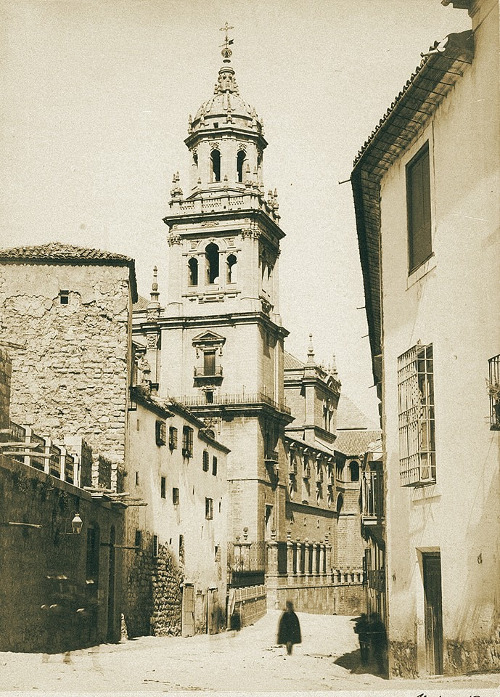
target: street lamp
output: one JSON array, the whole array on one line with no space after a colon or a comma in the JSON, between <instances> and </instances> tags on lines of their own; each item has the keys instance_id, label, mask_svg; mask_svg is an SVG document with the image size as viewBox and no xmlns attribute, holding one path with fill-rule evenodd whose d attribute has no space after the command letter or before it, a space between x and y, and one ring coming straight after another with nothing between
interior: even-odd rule
<instances>
[{"instance_id":1,"label":"street lamp","mask_svg":"<svg viewBox=\"0 0 500 697\"><path fill-rule=\"evenodd\" d=\"M83 521L78 512L76 512L71 522L72 530L72 532L68 532L65 534L70 535L80 535L82 531L83 525Z\"/></svg>"}]
</instances>

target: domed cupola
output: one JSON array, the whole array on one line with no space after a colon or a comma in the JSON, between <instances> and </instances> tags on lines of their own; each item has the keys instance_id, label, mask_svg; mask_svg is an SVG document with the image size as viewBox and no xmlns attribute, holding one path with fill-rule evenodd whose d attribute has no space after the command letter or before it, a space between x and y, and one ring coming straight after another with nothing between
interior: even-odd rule
<instances>
[{"instance_id":1,"label":"domed cupola","mask_svg":"<svg viewBox=\"0 0 500 697\"><path fill-rule=\"evenodd\" d=\"M263 122L258 116L255 109L241 98L231 62L232 51L229 47L234 41L227 38L229 28L227 24L222 30L226 32L225 42L222 49L223 65L219 71L213 96L202 104L193 119L189 116L188 135L185 142L192 155L191 195L201 191L216 191L221 188L241 189L250 183L262 185L262 154L267 144L263 134Z\"/></svg>"}]
</instances>

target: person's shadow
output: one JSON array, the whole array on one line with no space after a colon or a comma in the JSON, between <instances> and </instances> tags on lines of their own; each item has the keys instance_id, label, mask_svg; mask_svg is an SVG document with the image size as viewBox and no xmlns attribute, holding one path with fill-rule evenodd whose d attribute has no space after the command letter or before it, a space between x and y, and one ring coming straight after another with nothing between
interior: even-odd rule
<instances>
[{"instance_id":1,"label":"person's shadow","mask_svg":"<svg viewBox=\"0 0 500 697\"><path fill-rule=\"evenodd\" d=\"M382 678L387 679L385 672L381 673L378 671L376 663L370 659L368 663L362 665L361 658L361 654L359 649L352 651L344 654L336 659L335 659L334 663L348 670L352 673L359 674L371 674Z\"/></svg>"}]
</instances>

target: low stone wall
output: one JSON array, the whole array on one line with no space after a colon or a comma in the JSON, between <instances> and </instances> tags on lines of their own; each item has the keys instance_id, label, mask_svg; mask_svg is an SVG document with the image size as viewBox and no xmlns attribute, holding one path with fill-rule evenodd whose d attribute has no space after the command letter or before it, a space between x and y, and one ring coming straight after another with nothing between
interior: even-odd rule
<instances>
[{"instance_id":1,"label":"low stone wall","mask_svg":"<svg viewBox=\"0 0 500 697\"><path fill-rule=\"evenodd\" d=\"M253 586L231 590L234 595L234 612L239 614L242 627L253 624L267 613L267 597L265 585L258 586Z\"/></svg>"},{"instance_id":2,"label":"low stone wall","mask_svg":"<svg viewBox=\"0 0 500 697\"><path fill-rule=\"evenodd\" d=\"M336 586L332 585L327 586L321 585L313 586L289 585L276 590L276 599L273 605L273 609L284 609L287 600L293 601L295 611L318 614L358 615L365 610L366 603L363 584L358 584Z\"/></svg>"},{"instance_id":3,"label":"low stone wall","mask_svg":"<svg viewBox=\"0 0 500 697\"><path fill-rule=\"evenodd\" d=\"M444 668L446 674L462 674L472 672L479 672L498 671L500 668L500 636L497 632L497 639L492 641L485 639L478 639L474 641L446 641L445 665Z\"/></svg>"}]
</instances>

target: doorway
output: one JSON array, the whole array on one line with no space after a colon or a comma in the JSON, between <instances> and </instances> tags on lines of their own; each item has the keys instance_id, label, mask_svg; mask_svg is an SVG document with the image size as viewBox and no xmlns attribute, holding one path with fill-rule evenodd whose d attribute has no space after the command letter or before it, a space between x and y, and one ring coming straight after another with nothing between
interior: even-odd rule
<instances>
[{"instance_id":1,"label":"doorway","mask_svg":"<svg viewBox=\"0 0 500 697\"><path fill-rule=\"evenodd\" d=\"M182 596L182 628L181 632L183 637L193 636L195 632L195 623L194 619L195 615L195 607L194 586L191 584L184 584Z\"/></svg>"},{"instance_id":2,"label":"doorway","mask_svg":"<svg viewBox=\"0 0 500 697\"><path fill-rule=\"evenodd\" d=\"M424 605L425 643L426 653L426 666L428 673L436 675L443 673L443 637L442 614L441 567L440 553L425 553L422 555L423 567Z\"/></svg>"},{"instance_id":3,"label":"doorway","mask_svg":"<svg viewBox=\"0 0 500 697\"><path fill-rule=\"evenodd\" d=\"M107 641L112 642L117 641L115 628L116 626L115 619L115 541L116 535L114 526L111 526L110 531L109 556L108 585L108 597L107 620Z\"/></svg>"}]
</instances>

